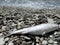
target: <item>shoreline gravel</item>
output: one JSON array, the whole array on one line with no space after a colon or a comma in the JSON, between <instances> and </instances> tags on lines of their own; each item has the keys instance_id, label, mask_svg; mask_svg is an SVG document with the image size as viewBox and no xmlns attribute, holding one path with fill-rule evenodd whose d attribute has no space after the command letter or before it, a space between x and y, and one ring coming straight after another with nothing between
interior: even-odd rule
<instances>
[{"instance_id":1,"label":"shoreline gravel","mask_svg":"<svg viewBox=\"0 0 60 45\"><path fill-rule=\"evenodd\" d=\"M49 20L49 22L53 22L53 20L55 24L56 23L60 25L60 9L35 9L29 8L31 9L27 8L13 7L0 6L0 41L2 41L1 45L20 45L18 44L23 45L34 45L31 43L34 43L30 40L31 41L27 41L23 38L25 37L15 36L12 35L10 38L5 39L5 40L4 42L4 37L11 33L12 31L16 31L16 30L28 27L38 25L43 23L47 23ZM49 37L41 37L37 38L37 42L38 41L40 45L48 45L46 44L51 45L60 45L59 40L60 42L60 29L57 30L59 31L54 31L54 34L53 32L49 32L53 34L49 34L48 33ZM51 19L51 20L50 21L50 19Z\"/></svg>"}]
</instances>

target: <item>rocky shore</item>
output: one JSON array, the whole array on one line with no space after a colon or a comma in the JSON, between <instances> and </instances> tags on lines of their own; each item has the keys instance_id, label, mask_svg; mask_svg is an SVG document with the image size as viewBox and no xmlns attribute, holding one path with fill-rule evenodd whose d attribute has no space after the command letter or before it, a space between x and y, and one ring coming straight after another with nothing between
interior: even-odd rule
<instances>
[{"instance_id":1,"label":"rocky shore","mask_svg":"<svg viewBox=\"0 0 60 45\"><path fill-rule=\"evenodd\" d=\"M13 34L10 38L6 38L4 41L4 37L11 33L13 31L14 31L24 28L33 26L38 25L44 23L49 23L47 22L52 23L58 23L56 24L60 25L60 9L35 9L29 8L31 9L27 8L24 8L20 7L22 8L18 7L10 7L0 6L0 45L33 45L33 42L30 40L31 39L25 36L16 36L18 35L13 36ZM59 31L55 31L53 32L55 33L51 32L47 35L48 37L44 37L40 36L41 37L36 37L36 41L40 44L38 45L60 45L59 41L60 43L60 29L56 29ZM48 35L49 35L50 36L48 36Z\"/></svg>"}]
</instances>

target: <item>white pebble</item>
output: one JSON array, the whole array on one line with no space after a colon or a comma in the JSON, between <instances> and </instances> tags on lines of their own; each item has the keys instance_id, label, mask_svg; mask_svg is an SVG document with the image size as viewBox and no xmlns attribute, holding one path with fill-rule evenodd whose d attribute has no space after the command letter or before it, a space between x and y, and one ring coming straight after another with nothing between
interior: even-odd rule
<instances>
[{"instance_id":1,"label":"white pebble","mask_svg":"<svg viewBox=\"0 0 60 45\"><path fill-rule=\"evenodd\" d=\"M47 42L51 43L55 42L51 39Z\"/></svg>"},{"instance_id":2,"label":"white pebble","mask_svg":"<svg viewBox=\"0 0 60 45\"><path fill-rule=\"evenodd\" d=\"M9 42L9 45L13 45L13 43L11 42Z\"/></svg>"},{"instance_id":3,"label":"white pebble","mask_svg":"<svg viewBox=\"0 0 60 45\"><path fill-rule=\"evenodd\" d=\"M52 36L54 35L50 35L50 38L54 37Z\"/></svg>"},{"instance_id":4,"label":"white pebble","mask_svg":"<svg viewBox=\"0 0 60 45\"><path fill-rule=\"evenodd\" d=\"M53 34L56 35L58 33L56 32Z\"/></svg>"},{"instance_id":5,"label":"white pebble","mask_svg":"<svg viewBox=\"0 0 60 45\"><path fill-rule=\"evenodd\" d=\"M0 40L0 45L3 45L5 42L3 37L1 37Z\"/></svg>"},{"instance_id":6,"label":"white pebble","mask_svg":"<svg viewBox=\"0 0 60 45\"><path fill-rule=\"evenodd\" d=\"M43 41L44 40L43 36L41 39L40 37L40 41Z\"/></svg>"},{"instance_id":7,"label":"white pebble","mask_svg":"<svg viewBox=\"0 0 60 45\"><path fill-rule=\"evenodd\" d=\"M6 26L2 26L2 30L5 30Z\"/></svg>"},{"instance_id":8,"label":"white pebble","mask_svg":"<svg viewBox=\"0 0 60 45\"><path fill-rule=\"evenodd\" d=\"M35 45L39 45L41 44L37 44Z\"/></svg>"},{"instance_id":9,"label":"white pebble","mask_svg":"<svg viewBox=\"0 0 60 45\"><path fill-rule=\"evenodd\" d=\"M10 38L6 38L5 41L8 41L9 39Z\"/></svg>"},{"instance_id":10,"label":"white pebble","mask_svg":"<svg viewBox=\"0 0 60 45\"><path fill-rule=\"evenodd\" d=\"M42 43L43 45L47 45L49 43L45 40L43 40Z\"/></svg>"},{"instance_id":11,"label":"white pebble","mask_svg":"<svg viewBox=\"0 0 60 45\"><path fill-rule=\"evenodd\" d=\"M48 18L48 23L53 23L56 22L52 20L54 19Z\"/></svg>"},{"instance_id":12,"label":"white pebble","mask_svg":"<svg viewBox=\"0 0 60 45\"><path fill-rule=\"evenodd\" d=\"M54 40L54 44L57 44L59 42L55 41Z\"/></svg>"},{"instance_id":13,"label":"white pebble","mask_svg":"<svg viewBox=\"0 0 60 45\"><path fill-rule=\"evenodd\" d=\"M53 44L49 44L47 45L51 45Z\"/></svg>"},{"instance_id":14,"label":"white pebble","mask_svg":"<svg viewBox=\"0 0 60 45\"><path fill-rule=\"evenodd\" d=\"M4 34L0 33L0 37L1 36Z\"/></svg>"}]
</instances>

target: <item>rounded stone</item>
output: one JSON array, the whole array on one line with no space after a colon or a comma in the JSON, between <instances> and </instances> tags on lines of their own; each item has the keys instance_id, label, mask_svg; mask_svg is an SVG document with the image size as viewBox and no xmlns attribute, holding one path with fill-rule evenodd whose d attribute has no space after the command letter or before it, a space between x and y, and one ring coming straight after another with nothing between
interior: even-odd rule
<instances>
[{"instance_id":1,"label":"rounded stone","mask_svg":"<svg viewBox=\"0 0 60 45\"><path fill-rule=\"evenodd\" d=\"M11 42L9 42L9 45L13 45L13 43Z\"/></svg>"},{"instance_id":2,"label":"rounded stone","mask_svg":"<svg viewBox=\"0 0 60 45\"><path fill-rule=\"evenodd\" d=\"M58 42L56 41L54 41L53 45L58 45Z\"/></svg>"},{"instance_id":3,"label":"rounded stone","mask_svg":"<svg viewBox=\"0 0 60 45\"><path fill-rule=\"evenodd\" d=\"M47 45L51 45L53 44L49 44Z\"/></svg>"},{"instance_id":4,"label":"rounded stone","mask_svg":"<svg viewBox=\"0 0 60 45\"><path fill-rule=\"evenodd\" d=\"M52 36L54 35L50 35L50 38L54 37Z\"/></svg>"},{"instance_id":5,"label":"rounded stone","mask_svg":"<svg viewBox=\"0 0 60 45\"><path fill-rule=\"evenodd\" d=\"M0 33L0 37L1 36L4 34Z\"/></svg>"},{"instance_id":6,"label":"rounded stone","mask_svg":"<svg viewBox=\"0 0 60 45\"><path fill-rule=\"evenodd\" d=\"M10 38L6 38L5 41L8 41L9 39Z\"/></svg>"},{"instance_id":7,"label":"rounded stone","mask_svg":"<svg viewBox=\"0 0 60 45\"><path fill-rule=\"evenodd\" d=\"M54 44L57 44L59 42L55 41L54 40Z\"/></svg>"},{"instance_id":8,"label":"rounded stone","mask_svg":"<svg viewBox=\"0 0 60 45\"><path fill-rule=\"evenodd\" d=\"M51 43L55 42L51 39L47 42Z\"/></svg>"},{"instance_id":9,"label":"rounded stone","mask_svg":"<svg viewBox=\"0 0 60 45\"><path fill-rule=\"evenodd\" d=\"M0 45L3 45L5 42L3 37L1 37L0 40Z\"/></svg>"},{"instance_id":10,"label":"rounded stone","mask_svg":"<svg viewBox=\"0 0 60 45\"><path fill-rule=\"evenodd\" d=\"M41 36L40 41L43 41L45 39L42 37Z\"/></svg>"},{"instance_id":11,"label":"rounded stone","mask_svg":"<svg viewBox=\"0 0 60 45\"><path fill-rule=\"evenodd\" d=\"M42 43L43 45L47 45L49 43L45 40L43 40Z\"/></svg>"},{"instance_id":12,"label":"rounded stone","mask_svg":"<svg viewBox=\"0 0 60 45\"><path fill-rule=\"evenodd\" d=\"M5 30L6 28L6 26L2 26L2 30Z\"/></svg>"}]
</instances>

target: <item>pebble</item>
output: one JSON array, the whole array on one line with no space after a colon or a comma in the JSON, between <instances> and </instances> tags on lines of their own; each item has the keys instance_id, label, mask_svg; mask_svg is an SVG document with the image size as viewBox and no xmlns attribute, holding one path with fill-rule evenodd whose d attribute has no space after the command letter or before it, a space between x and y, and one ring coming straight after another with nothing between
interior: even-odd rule
<instances>
[{"instance_id":1,"label":"pebble","mask_svg":"<svg viewBox=\"0 0 60 45\"><path fill-rule=\"evenodd\" d=\"M1 36L4 34L0 33L0 37Z\"/></svg>"},{"instance_id":2,"label":"pebble","mask_svg":"<svg viewBox=\"0 0 60 45\"><path fill-rule=\"evenodd\" d=\"M49 38L53 40L55 40L55 39L53 35L50 35Z\"/></svg>"},{"instance_id":3,"label":"pebble","mask_svg":"<svg viewBox=\"0 0 60 45\"><path fill-rule=\"evenodd\" d=\"M6 28L6 26L2 26L2 30L5 30Z\"/></svg>"},{"instance_id":4,"label":"pebble","mask_svg":"<svg viewBox=\"0 0 60 45\"><path fill-rule=\"evenodd\" d=\"M51 43L55 42L51 39L47 42Z\"/></svg>"},{"instance_id":5,"label":"pebble","mask_svg":"<svg viewBox=\"0 0 60 45\"><path fill-rule=\"evenodd\" d=\"M43 41L45 39L42 37L41 36L40 41Z\"/></svg>"},{"instance_id":6,"label":"pebble","mask_svg":"<svg viewBox=\"0 0 60 45\"><path fill-rule=\"evenodd\" d=\"M16 24L14 23L12 23L12 26L16 26Z\"/></svg>"},{"instance_id":7,"label":"pebble","mask_svg":"<svg viewBox=\"0 0 60 45\"><path fill-rule=\"evenodd\" d=\"M27 42L25 41L22 42L23 45L27 45Z\"/></svg>"},{"instance_id":8,"label":"pebble","mask_svg":"<svg viewBox=\"0 0 60 45\"><path fill-rule=\"evenodd\" d=\"M3 41L8 41L10 39L8 38L7 38Z\"/></svg>"},{"instance_id":9,"label":"pebble","mask_svg":"<svg viewBox=\"0 0 60 45\"><path fill-rule=\"evenodd\" d=\"M54 40L54 44L57 44L59 42L55 41Z\"/></svg>"},{"instance_id":10,"label":"pebble","mask_svg":"<svg viewBox=\"0 0 60 45\"><path fill-rule=\"evenodd\" d=\"M59 32L55 32L54 35L55 35Z\"/></svg>"},{"instance_id":11,"label":"pebble","mask_svg":"<svg viewBox=\"0 0 60 45\"><path fill-rule=\"evenodd\" d=\"M53 35L48 36L51 38L53 38Z\"/></svg>"},{"instance_id":12,"label":"pebble","mask_svg":"<svg viewBox=\"0 0 60 45\"><path fill-rule=\"evenodd\" d=\"M36 45L41 45L37 43Z\"/></svg>"},{"instance_id":13,"label":"pebble","mask_svg":"<svg viewBox=\"0 0 60 45\"><path fill-rule=\"evenodd\" d=\"M55 23L53 20L53 19L48 18L48 23Z\"/></svg>"},{"instance_id":14,"label":"pebble","mask_svg":"<svg viewBox=\"0 0 60 45\"><path fill-rule=\"evenodd\" d=\"M39 42L39 37L36 37L36 42Z\"/></svg>"},{"instance_id":15,"label":"pebble","mask_svg":"<svg viewBox=\"0 0 60 45\"><path fill-rule=\"evenodd\" d=\"M10 41L8 45L13 45L12 41L11 43Z\"/></svg>"},{"instance_id":16,"label":"pebble","mask_svg":"<svg viewBox=\"0 0 60 45\"><path fill-rule=\"evenodd\" d=\"M56 41L54 41L53 45L58 45L58 42Z\"/></svg>"},{"instance_id":17,"label":"pebble","mask_svg":"<svg viewBox=\"0 0 60 45\"><path fill-rule=\"evenodd\" d=\"M26 39L30 39L31 38L24 36L20 36L23 37Z\"/></svg>"},{"instance_id":18,"label":"pebble","mask_svg":"<svg viewBox=\"0 0 60 45\"><path fill-rule=\"evenodd\" d=\"M59 35L60 35L60 32L56 33Z\"/></svg>"},{"instance_id":19,"label":"pebble","mask_svg":"<svg viewBox=\"0 0 60 45\"><path fill-rule=\"evenodd\" d=\"M41 10L42 12L44 12L44 14L42 15L40 13L35 15L36 12L35 12L35 10L34 10L34 13L33 12L31 12L30 11L28 12L28 9L26 13L26 9L25 12L24 12L24 10L22 11L22 9L18 9L18 10L16 8L15 9L13 9L13 11L12 10L10 10L11 7L10 8L7 8L5 9L5 7L4 7L4 10L2 9L3 11L0 14L2 14L4 17L0 17L0 19L3 19L3 21L0 21L0 24L1 26L0 27L2 27L2 30L5 30L6 27L8 28L8 30L11 30L9 28L14 26L15 28L13 28L14 31L18 30L16 28L15 26L18 25L17 27L18 27L19 30L20 28L28 27L28 26L33 26L37 24L43 23L44 22L45 23L45 21L47 21L46 18L43 15L45 15L45 13L49 13L47 14L48 17L51 17L48 20L49 23L55 23L55 21L58 19L58 22L60 22L59 20L60 20L60 19L56 18L56 20L54 21L53 19L53 16L55 18L56 16L53 15L52 13L54 12L48 10L48 11L46 10L46 12L44 12L45 10ZM38 39L40 39L41 42L42 42L43 45L46 45L49 42L49 44L48 45L57 45L57 42L52 40L54 38L54 36L57 36L58 37L58 35L60 35L60 32L55 32L54 35L51 35L49 36L49 41L47 37L46 39L44 37L39 38L38 37L36 38L37 40L36 40L37 42L40 41ZM0 33L0 45L3 45L4 43L3 37L1 38L2 35L4 34ZM27 45L28 42L25 42L24 40L23 42L20 40L23 43L22 45ZM19 42L19 39L17 39L18 37L16 37L16 39L15 38L13 38L13 36L11 38L13 38L14 40L17 40ZM13 43L12 42L9 42L9 45L13 45ZM27 19L27 21L26 22L28 22L28 24L25 24L25 22L24 22ZM9 40L9 38L6 38L5 41ZM56 38L57 40L60 40L60 37L59 38ZM26 39L30 39L28 37L25 37ZM28 15L30 15L30 16L27 16L27 13L28 13ZM30 13L33 13L33 14L30 15ZM60 18L59 15L57 14L58 16L57 17L59 17ZM9 27L7 27L7 25L9 25ZM25 20L24 20L24 17L25 17ZM32 42L29 42L29 43L32 43ZM40 45L40 44L37 44L37 45ZM32 15L34 14L35 16ZM11 23L12 25L9 24ZM5 12L4 10L6 10ZM22 12L24 12L23 14ZM16 15L14 16L14 14ZM26 17L24 15L26 15ZM41 19L40 21L39 19ZM52 42L53 44L51 44ZM20 10L20 11L17 11ZM59 28L60 28L60 25ZM23 41L23 38L22 38ZM18 13L18 12L20 12ZM11 14L11 13L13 13ZM9 15L11 15L9 16ZM5 19L5 18L7 18ZM3 25L3 24L5 24ZM35 24L33 25L33 24ZM11 32L9 31L9 32ZM47 41L48 40L48 42ZM3 7L2 7L3 8ZM6 9L7 9L7 10ZM1 10L0 11L1 11ZM21 11L21 12L20 11ZM38 12L37 13L38 13ZM38 16L39 15L39 16ZM40 15L41 15L41 16ZM6 20L7 19L7 20ZM12 22L12 23L11 22ZM18 23L18 24L17 24ZM6 26L6 27L5 27ZM60 29L59 30L60 30ZM2 31L1 31L2 32ZM6 33L6 32L5 32ZM45 39L45 40L44 39ZM29 45L29 44L28 44Z\"/></svg>"},{"instance_id":20,"label":"pebble","mask_svg":"<svg viewBox=\"0 0 60 45\"><path fill-rule=\"evenodd\" d=\"M53 44L49 44L47 45L51 45Z\"/></svg>"},{"instance_id":21,"label":"pebble","mask_svg":"<svg viewBox=\"0 0 60 45\"><path fill-rule=\"evenodd\" d=\"M3 45L5 42L3 37L1 37L0 40L0 45Z\"/></svg>"},{"instance_id":22,"label":"pebble","mask_svg":"<svg viewBox=\"0 0 60 45\"><path fill-rule=\"evenodd\" d=\"M42 43L42 45L47 45L49 43L45 40L43 40Z\"/></svg>"}]
</instances>

